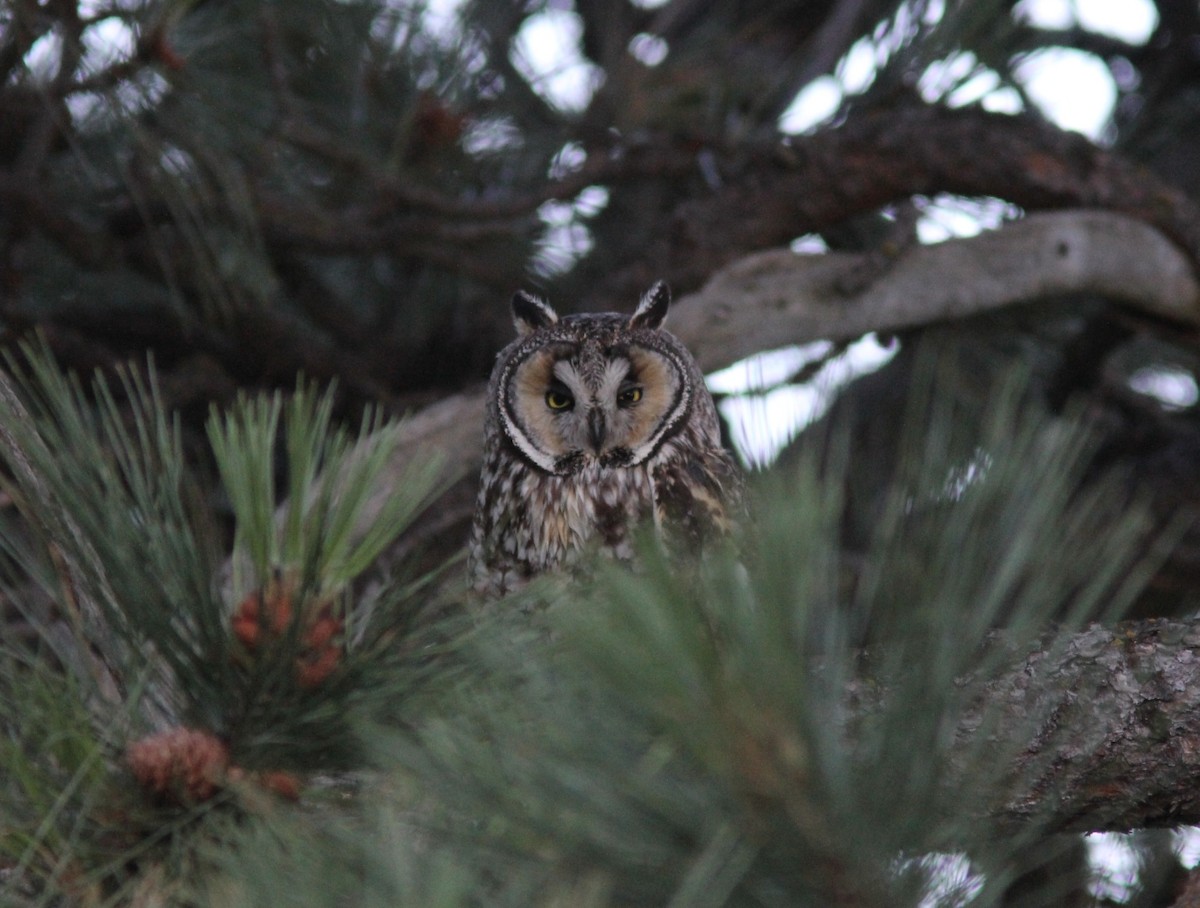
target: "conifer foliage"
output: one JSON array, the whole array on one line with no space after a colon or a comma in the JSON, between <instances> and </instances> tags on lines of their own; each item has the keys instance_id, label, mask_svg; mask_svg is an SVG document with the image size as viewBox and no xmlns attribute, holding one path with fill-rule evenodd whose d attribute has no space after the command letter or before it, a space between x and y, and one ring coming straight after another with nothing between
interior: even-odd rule
<instances>
[{"instance_id":1,"label":"conifer foliage","mask_svg":"<svg viewBox=\"0 0 1200 908\"><path fill-rule=\"evenodd\" d=\"M123 885L123 873L94 859L115 841L143 838L142 847L172 836L152 809L182 818L224 802L240 802L239 788L297 799L304 774L352 768L364 759L353 729L356 714L387 707L396 690L371 680L373 672L400 659L406 617L391 592L357 592L351 584L427 503L434 489L435 459L408 468L404 491L364 518L364 502L391 456L396 427L372 416L355 436L330 425L331 396L300 386L285 406L280 397L243 401L228 414L214 413L209 425L218 469L236 518L232 558L220 539L219 520L184 461L177 421L159 403L154 373L125 372L119 391L99 377L89 387L60 373L43 350L28 350L28 371L10 361L18 385L4 384L5 457L15 477L12 493L32 533L11 528L4 534L9 597L25 605L33 642L5 647L12 708L4 723L15 739L11 752L17 815L43 817L27 829L7 828L3 839L17 860L13 876L35 893L41 876L53 888L105 891ZM67 759L52 760L72 783L57 793L44 775L40 715L27 709L47 710L61 741L49 740ZM276 462L286 471L287 506L277 511Z\"/></svg>"},{"instance_id":2,"label":"conifer foliage","mask_svg":"<svg viewBox=\"0 0 1200 908\"><path fill-rule=\"evenodd\" d=\"M389 454L387 423L353 437L328 425L329 400L300 387L290 401L249 399L209 423L222 481L237 519L233 556L227 561L150 379L124 378L134 422L129 424L103 379L83 388L36 352L4 394L5 456L33 534L5 533L10 595L33 601L19 584L37 585L49 603L28 615L36 639L4 644L6 795L3 835L6 893L22 903L321 904L532 905L989 904L1011 880L1016 853L1054 823L1052 811L995 835L1004 805L1029 798L1050 767L1012 768L1034 734L1046 734L1050 712L1014 717L987 707L986 687L1026 652L1045 646L1052 615L1063 633L1128 601L1146 577L1145 526L1131 509L1128 533L1095 538L1116 487L1079 484L1094 450L1084 430L1058 418L1017 416L1012 390L999 389L982 435L962 438L936 392L916 404L896 483L866 557L872 568L847 587L839 525L843 509L828 460L812 457L762 507L753 543L682 572L648 540L639 571L613 566L582 588L551 578L457 629L447 621L415 627L416 597L393 580L374 590L351 583L430 496L432 465L412 464L402 499L364 515L364 493ZM985 448L989 465L967 484L947 484L950 467ZM282 455L288 504L277 510L276 465ZM1000 551L991 545L997 528L1014 542Z\"/></svg>"}]
</instances>

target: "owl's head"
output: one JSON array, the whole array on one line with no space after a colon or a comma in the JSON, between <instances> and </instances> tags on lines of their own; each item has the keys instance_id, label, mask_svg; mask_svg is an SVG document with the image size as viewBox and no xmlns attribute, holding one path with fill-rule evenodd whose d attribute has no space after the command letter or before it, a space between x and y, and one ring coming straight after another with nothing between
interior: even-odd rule
<instances>
[{"instance_id":1,"label":"owl's head","mask_svg":"<svg viewBox=\"0 0 1200 908\"><path fill-rule=\"evenodd\" d=\"M520 291L512 299L512 313L519 337L500 354L492 380L492 402L495 417L522 456L544 471L569 476L591 462L615 469L643 463L683 426L692 406L699 371L681 343L662 328L671 300L667 286L659 281L643 297L632 316L611 313L558 316L547 302Z\"/></svg>"}]
</instances>

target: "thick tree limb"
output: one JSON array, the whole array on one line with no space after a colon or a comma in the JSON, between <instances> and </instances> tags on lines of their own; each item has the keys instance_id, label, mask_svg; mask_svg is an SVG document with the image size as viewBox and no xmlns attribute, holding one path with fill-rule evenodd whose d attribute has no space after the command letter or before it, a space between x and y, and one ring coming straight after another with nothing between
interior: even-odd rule
<instances>
[{"instance_id":1,"label":"thick tree limb","mask_svg":"<svg viewBox=\"0 0 1200 908\"><path fill-rule=\"evenodd\" d=\"M1188 257L1158 231L1130 218L1096 210L1035 215L970 239L907 249L863 288L847 289L862 274L878 271L864 255L837 253L809 257L778 249L745 257L715 275L700 291L679 301L669 324L708 370L766 349L815 339L850 340L870 331L889 331L958 318L1045 298L1085 293L1125 303L1137 309L1184 323L1200 324L1200 286Z\"/></svg>"},{"instance_id":2,"label":"thick tree limb","mask_svg":"<svg viewBox=\"0 0 1200 908\"><path fill-rule=\"evenodd\" d=\"M695 289L717 269L751 252L785 244L797 236L826 228L845 219L916 194L950 193L999 197L1031 211L1070 208L1100 208L1127 215L1157 227L1186 252L1194 267L1200 260L1200 208L1184 192L1137 165L1092 144L1079 134L1063 131L1035 118L994 114L975 108L949 109L915 103L853 113L841 126L792 139L786 148L762 151L736 167L725 186L680 206L658 245L595 291L596 298L622 299L661 277L679 289Z\"/></svg>"},{"instance_id":3,"label":"thick tree limb","mask_svg":"<svg viewBox=\"0 0 1200 908\"><path fill-rule=\"evenodd\" d=\"M751 252L781 245L798 235L821 229L911 195L943 192L999 197L1031 210L1087 207L1121 213L1156 227L1185 252L1195 267L1200 261L1200 208L1186 194L1147 171L1070 133L1033 118L996 114L973 108L954 110L916 103L857 113L838 127L738 154L710 148L728 181L721 189L680 206L659 244L592 294L602 300L630 298L660 277L679 289L694 289L717 269ZM570 198L588 185L682 176L696 170L695 145L650 144L611 153L594 148L582 168L534 193L509 198L461 201L397 191L395 178L362 174L385 204L298 218L292 208L278 200L260 207L265 233L283 244L341 253L355 247L431 252L456 261L457 249L478 256L477 235L457 235L465 223L499 236L522 234L528 217L546 200ZM419 240L432 234L440 242L426 249Z\"/></svg>"},{"instance_id":4,"label":"thick tree limb","mask_svg":"<svg viewBox=\"0 0 1200 908\"><path fill-rule=\"evenodd\" d=\"M881 274L870 256L853 254L799 255L781 249L748 257L719 272L700 292L680 298L673 306L667 326L688 345L706 373L763 350L820 339L851 339L873 330L893 331L971 315L1050 297L1085 293L1121 301L1136 309L1192 324L1200 324L1200 288L1187 255L1157 231L1131 218L1102 212L1075 211L1032 216L977 237L906 249ZM446 475L476 476L481 458L483 391L463 393L425 409L406 428L397 456L401 462L423 448L444 451ZM877 274L874 281L858 289L845 289L863 272ZM470 515L470 495L458 495L464 522Z\"/></svg>"},{"instance_id":5,"label":"thick tree limb","mask_svg":"<svg viewBox=\"0 0 1200 908\"><path fill-rule=\"evenodd\" d=\"M1200 644L1200 618L1184 622L1159 620L1132 623L1114 630L1096 625L1073 637L1063 652L1037 651L987 689L987 709L1000 709L1005 718L1001 728L1010 731L1029 716L1049 716L1013 769L1019 774L1033 773L1036 781L1024 794L1001 807L997 817L1005 823L1022 823L1033 818L1048 821L1051 831L1073 832L1200 824ZM969 720L960 730L960 737L972 734Z\"/></svg>"}]
</instances>

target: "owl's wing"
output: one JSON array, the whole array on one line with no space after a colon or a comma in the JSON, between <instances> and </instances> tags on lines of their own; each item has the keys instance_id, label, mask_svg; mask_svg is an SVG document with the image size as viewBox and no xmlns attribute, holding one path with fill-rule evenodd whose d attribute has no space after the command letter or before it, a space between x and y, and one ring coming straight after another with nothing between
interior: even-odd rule
<instances>
[{"instance_id":1,"label":"owl's wing","mask_svg":"<svg viewBox=\"0 0 1200 908\"><path fill-rule=\"evenodd\" d=\"M721 449L715 449L685 458L673 459L656 466L654 471L656 518L665 538L672 548L698 551L706 544L718 539L735 536L745 516L743 475L728 453Z\"/></svg>"}]
</instances>

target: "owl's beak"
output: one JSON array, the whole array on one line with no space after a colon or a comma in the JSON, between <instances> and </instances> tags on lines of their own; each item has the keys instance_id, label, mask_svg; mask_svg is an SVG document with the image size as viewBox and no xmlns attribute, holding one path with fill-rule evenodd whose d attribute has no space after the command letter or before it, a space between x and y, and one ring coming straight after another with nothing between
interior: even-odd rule
<instances>
[{"instance_id":1,"label":"owl's beak","mask_svg":"<svg viewBox=\"0 0 1200 908\"><path fill-rule=\"evenodd\" d=\"M599 453L601 449L606 436L606 427L604 415L602 411L598 409L593 409L588 414L587 419L588 423L589 439L595 452Z\"/></svg>"}]
</instances>

